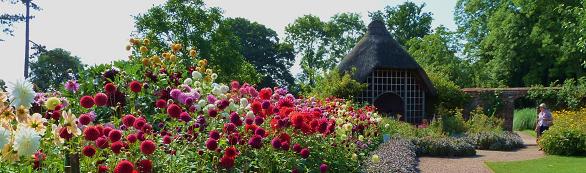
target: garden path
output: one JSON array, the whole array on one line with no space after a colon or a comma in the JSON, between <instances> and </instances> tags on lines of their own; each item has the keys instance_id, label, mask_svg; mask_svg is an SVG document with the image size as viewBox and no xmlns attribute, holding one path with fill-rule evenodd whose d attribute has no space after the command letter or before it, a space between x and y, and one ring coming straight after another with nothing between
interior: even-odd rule
<instances>
[{"instance_id":1,"label":"garden path","mask_svg":"<svg viewBox=\"0 0 586 173\"><path fill-rule=\"evenodd\" d=\"M526 160L539 158L544 156L543 152L538 150L535 138L524 133L517 132L521 137L526 147L515 151L499 151L477 150L477 156L470 157L452 158L426 157L419 157L419 170L423 173L493 173L486 165L485 162L504 161Z\"/></svg>"}]
</instances>

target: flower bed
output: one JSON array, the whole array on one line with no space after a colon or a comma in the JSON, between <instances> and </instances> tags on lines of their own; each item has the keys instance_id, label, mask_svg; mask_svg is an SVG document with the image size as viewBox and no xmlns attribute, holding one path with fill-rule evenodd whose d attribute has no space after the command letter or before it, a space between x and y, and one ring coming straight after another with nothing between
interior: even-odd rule
<instances>
[{"instance_id":1,"label":"flower bed","mask_svg":"<svg viewBox=\"0 0 586 173\"><path fill-rule=\"evenodd\" d=\"M545 152L549 154L560 155L586 155L586 108L575 111L557 111L553 113L554 120L553 123L554 123L543 135L539 141L539 144Z\"/></svg>"},{"instance_id":2,"label":"flower bed","mask_svg":"<svg viewBox=\"0 0 586 173\"><path fill-rule=\"evenodd\" d=\"M404 139L395 137L384 143L380 145L380 147L370 153L370 159L365 159L364 161L363 172L381 172L412 173L417 172L417 168L416 147L411 141Z\"/></svg>"},{"instance_id":3,"label":"flower bed","mask_svg":"<svg viewBox=\"0 0 586 173\"><path fill-rule=\"evenodd\" d=\"M159 172L172 170L176 172L214 172L225 171L248 172L359 172L361 157L377 146L380 141L378 125L381 119L372 107L359 107L341 99L297 99L284 88L264 88L259 90L252 85L235 81L227 85L214 82L219 77L207 65L206 60L195 60L197 53L194 49L185 51L180 44L171 44L169 51L161 53L150 50L148 40L131 39L129 48L133 53L130 60L94 67L80 74L82 79L68 81L60 92L47 94L35 93L28 82L20 82L12 89L9 100L6 94L1 94L3 112L0 121L0 144L3 148L1 166L6 171L24 172L32 169L53 172L76 170L83 172Z\"/></svg>"}]
</instances>

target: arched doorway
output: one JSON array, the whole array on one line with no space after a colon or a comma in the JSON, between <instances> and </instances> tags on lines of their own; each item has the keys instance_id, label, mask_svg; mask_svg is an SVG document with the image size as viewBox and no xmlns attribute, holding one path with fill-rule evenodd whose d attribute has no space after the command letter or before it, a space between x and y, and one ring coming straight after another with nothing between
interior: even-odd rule
<instances>
[{"instance_id":1,"label":"arched doorway","mask_svg":"<svg viewBox=\"0 0 586 173\"><path fill-rule=\"evenodd\" d=\"M398 95L394 93L390 92L386 92L386 93L379 95L374 101L374 105L377 109L379 112L384 113L390 116L396 117L397 114L401 114L403 119L405 115L405 108L403 99Z\"/></svg>"}]
</instances>

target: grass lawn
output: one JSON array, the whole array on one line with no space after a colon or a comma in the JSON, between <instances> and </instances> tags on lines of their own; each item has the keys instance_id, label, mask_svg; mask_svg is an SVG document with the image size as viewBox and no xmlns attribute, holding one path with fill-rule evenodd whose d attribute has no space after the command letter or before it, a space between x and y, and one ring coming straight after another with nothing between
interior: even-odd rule
<instances>
[{"instance_id":1,"label":"grass lawn","mask_svg":"<svg viewBox=\"0 0 586 173\"><path fill-rule=\"evenodd\" d=\"M521 132L529 135L533 137L536 137L536 133L535 130L529 130L525 129L527 130L522 130Z\"/></svg>"},{"instance_id":2,"label":"grass lawn","mask_svg":"<svg viewBox=\"0 0 586 173\"><path fill-rule=\"evenodd\" d=\"M521 161L501 162L487 162L486 164L496 173L549 173L553 172L560 173L582 173L586 172L586 157L576 157L556 156L550 155L543 158L538 159Z\"/></svg>"}]
</instances>

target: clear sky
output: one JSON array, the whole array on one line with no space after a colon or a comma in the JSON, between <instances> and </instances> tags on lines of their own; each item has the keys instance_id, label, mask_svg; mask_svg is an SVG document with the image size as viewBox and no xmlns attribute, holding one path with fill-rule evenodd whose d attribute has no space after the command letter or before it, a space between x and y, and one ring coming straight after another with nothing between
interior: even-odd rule
<instances>
[{"instance_id":1,"label":"clear sky","mask_svg":"<svg viewBox=\"0 0 586 173\"><path fill-rule=\"evenodd\" d=\"M150 7L161 4L165 0L32 0L42 7L42 11L32 11L32 15L36 15L35 20L31 20L30 39L35 42L44 45L49 49L62 48L69 51L74 55L80 57L82 62L86 64L93 64L108 63L114 60L123 59L129 55L124 49L130 34L134 29L134 21L132 16L146 12ZM263 24L277 32L280 37L284 37L284 29L286 25L293 22L296 18L306 14L312 14L326 20L337 13L346 12L355 12L361 14L365 21L369 23L368 12L382 9L387 5L394 6L406 2L403 0L204 0L208 5L222 8L226 17L243 17ZM0 37L6 41L0 43L0 78L8 82L23 78L24 58L24 34L25 26L23 22L14 26L15 31L13 38L2 33ZM456 28L453 18L453 10L457 0L411 0L417 4L426 3L425 11L432 12L434 20L431 27L443 25L453 30ZM8 5L0 4L0 12L25 12L24 5ZM300 69L296 66L291 70L296 74Z\"/></svg>"}]
</instances>

